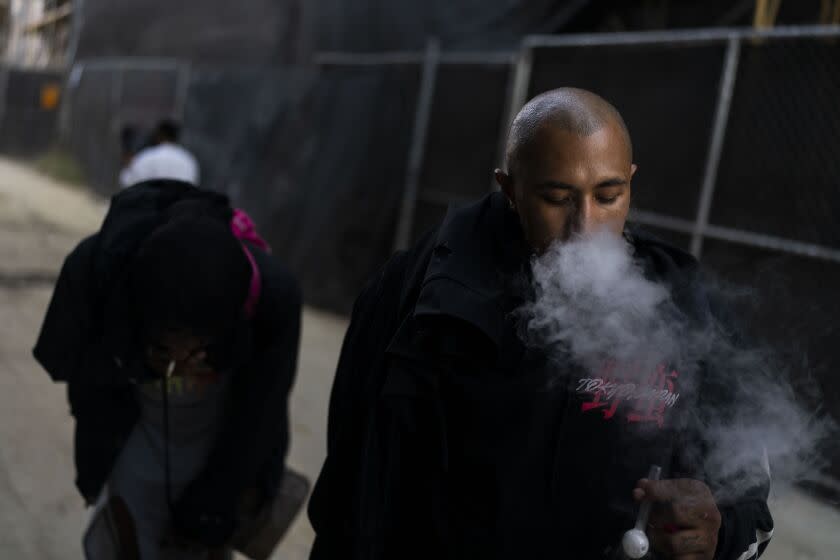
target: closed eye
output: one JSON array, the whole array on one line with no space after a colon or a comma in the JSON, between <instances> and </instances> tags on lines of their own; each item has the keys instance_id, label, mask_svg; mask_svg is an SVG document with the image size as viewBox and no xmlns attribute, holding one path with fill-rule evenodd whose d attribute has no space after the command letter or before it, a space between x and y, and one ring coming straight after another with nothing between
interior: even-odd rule
<instances>
[{"instance_id":1,"label":"closed eye","mask_svg":"<svg viewBox=\"0 0 840 560\"><path fill-rule=\"evenodd\" d=\"M609 205L613 204L617 201L621 194L617 194L612 196L599 196L595 198L600 203L605 205Z\"/></svg>"},{"instance_id":2,"label":"closed eye","mask_svg":"<svg viewBox=\"0 0 840 560\"><path fill-rule=\"evenodd\" d=\"M544 201L553 206L566 206L571 203L572 199L573 198L569 196L565 197L555 197L547 196L543 197Z\"/></svg>"}]
</instances>

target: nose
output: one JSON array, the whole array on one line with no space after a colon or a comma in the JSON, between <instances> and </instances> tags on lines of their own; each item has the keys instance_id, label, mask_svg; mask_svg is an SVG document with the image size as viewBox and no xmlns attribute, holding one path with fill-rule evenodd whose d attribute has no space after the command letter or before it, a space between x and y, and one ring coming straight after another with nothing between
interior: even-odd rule
<instances>
[{"instance_id":1,"label":"nose","mask_svg":"<svg viewBox=\"0 0 840 560\"><path fill-rule=\"evenodd\" d=\"M573 234L583 236L585 236L593 232L597 229L597 222L595 214L594 201L587 197L583 197L578 203L575 210L575 215L573 221Z\"/></svg>"}]
</instances>

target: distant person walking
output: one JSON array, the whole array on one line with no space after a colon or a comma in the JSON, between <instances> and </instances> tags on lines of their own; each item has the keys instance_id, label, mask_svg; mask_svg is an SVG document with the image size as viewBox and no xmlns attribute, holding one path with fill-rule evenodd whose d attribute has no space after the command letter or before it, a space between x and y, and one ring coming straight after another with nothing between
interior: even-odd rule
<instances>
[{"instance_id":1,"label":"distant person walking","mask_svg":"<svg viewBox=\"0 0 840 560\"><path fill-rule=\"evenodd\" d=\"M200 179L199 166L195 157L179 143L180 127L176 122L167 119L160 122L156 128L151 146L142 149L127 161L120 175L120 186L126 188L148 180L165 179L181 181L197 186Z\"/></svg>"}]
</instances>

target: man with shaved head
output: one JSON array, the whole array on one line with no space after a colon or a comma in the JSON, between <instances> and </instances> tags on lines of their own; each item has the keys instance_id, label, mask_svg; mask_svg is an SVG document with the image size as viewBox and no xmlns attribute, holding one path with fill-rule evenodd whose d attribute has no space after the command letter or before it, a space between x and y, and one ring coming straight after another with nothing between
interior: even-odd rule
<instances>
[{"instance_id":1,"label":"man with shaved head","mask_svg":"<svg viewBox=\"0 0 840 560\"><path fill-rule=\"evenodd\" d=\"M631 179L635 171L630 137L623 119L615 108L597 95L584 90L565 88L544 93L528 103L516 117L511 127L506 152L507 172L496 170L496 179L512 206L518 213L526 239L533 248L541 250L554 240L565 240L575 233L586 233L603 227L621 234L629 211Z\"/></svg>"},{"instance_id":2,"label":"man with shaved head","mask_svg":"<svg viewBox=\"0 0 840 560\"><path fill-rule=\"evenodd\" d=\"M501 190L467 207L450 211L443 223L407 251L395 254L357 299L336 374L329 409L328 455L310 503L310 518L317 535L312 560L469 559L585 560L623 558L622 535L634 526L640 503L651 503L653 512L646 530L653 558L691 560L750 560L763 551L772 529L764 485L738 502L717 503L700 467L684 461L684 412L640 412L593 399L582 402L572 383L551 383L551 371L578 367L524 341L521 309L530 297L533 259L555 245L596 234L626 239L638 264L656 281L669 287L688 315L702 316L706 304L695 288L696 262L691 256L627 226L635 168L630 134L619 112L604 99L588 91L566 88L544 93L528 103L511 124L504 168L494 172ZM643 479L651 463L662 465L662 480ZM672 408L687 410L688 396Z\"/></svg>"}]
</instances>

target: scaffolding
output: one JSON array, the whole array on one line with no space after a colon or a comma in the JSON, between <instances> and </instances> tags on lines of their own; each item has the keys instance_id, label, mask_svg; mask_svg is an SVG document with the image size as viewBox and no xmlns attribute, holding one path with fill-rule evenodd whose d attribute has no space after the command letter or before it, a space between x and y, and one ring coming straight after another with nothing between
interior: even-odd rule
<instances>
[{"instance_id":1,"label":"scaffolding","mask_svg":"<svg viewBox=\"0 0 840 560\"><path fill-rule=\"evenodd\" d=\"M73 5L72 0L0 0L0 45L3 45L2 56L5 65L20 68L59 69L67 64L72 31Z\"/></svg>"}]
</instances>

